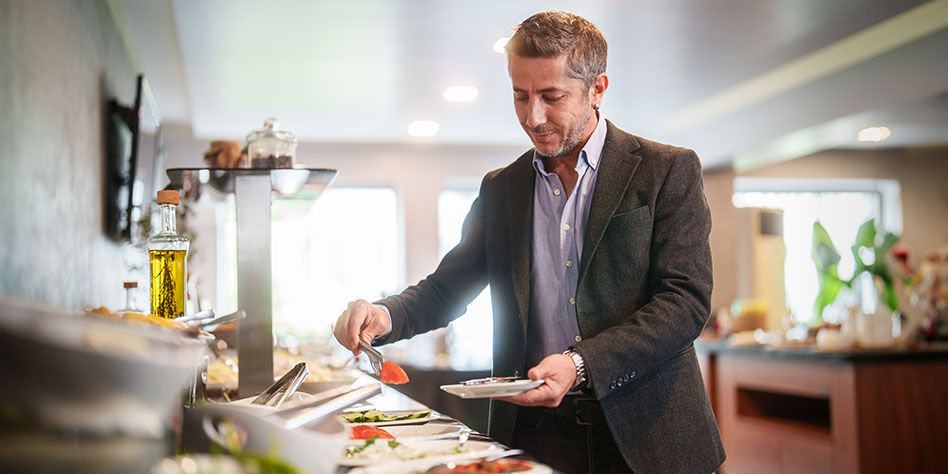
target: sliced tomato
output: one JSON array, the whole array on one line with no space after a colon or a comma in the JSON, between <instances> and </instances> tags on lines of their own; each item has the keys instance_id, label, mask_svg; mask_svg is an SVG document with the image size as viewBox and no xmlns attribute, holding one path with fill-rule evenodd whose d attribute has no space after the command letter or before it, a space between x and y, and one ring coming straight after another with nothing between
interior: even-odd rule
<instances>
[{"instance_id":1,"label":"sliced tomato","mask_svg":"<svg viewBox=\"0 0 948 474\"><path fill-rule=\"evenodd\" d=\"M408 376L402 368L393 362L389 361L385 361L380 372L380 379L383 383L392 384L403 384L408 382L409 380Z\"/></svg>"},{"instance_id":2,"label":"sliced tomato","mask_svg":"<svg viewBox=\"0 0 948 474\"><path fill-rule=\"evenodd\" d=\"M360 440L367 439L372 439L373 437L377 437L381 439L396 439L392 435L383 429L371 426L361 425L357 425L352 428L351 439L356 439Z\"/></svg>"}]
</instances>

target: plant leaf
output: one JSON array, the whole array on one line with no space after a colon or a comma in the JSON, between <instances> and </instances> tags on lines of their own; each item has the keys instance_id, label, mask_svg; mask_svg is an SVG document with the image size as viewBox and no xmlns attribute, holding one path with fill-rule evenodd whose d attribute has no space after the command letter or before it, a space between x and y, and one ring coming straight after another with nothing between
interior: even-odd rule
<instances>
[{"instance_id":1,"label":"plant leaf","mask_svg":"<svg viewBox=\"0 0 948 474\"><path fill-rule=\"evenodd\" d=\"M854 247L858 247L863 246L873 248L875 247L877 233L875 223L875 219L873 218L865 222L859 227L854 245Z\"/></svg>"},{"instance_id":2,"label":"plant leaf","mask_svg":"<svg viewBox=\"0 0 948 474\"><path fill-rule=\"evenodd\" d=\"M898 296L891 281L887 281L883 290L882 298L889 309L893 311L897 311L899 307L898 302Z\"/></svg>"},{"instance_id":3,"label":"plant leaf","mask_svg":"<svg viewBox=\"0 0 948 474\"><path fill-rule=\"evenodd\" d=\"M816 221L814 225L812 249L811 257L816 265L819 274L830 272L837 275L836 266L840 260L840 256L827 232L820 222Z\"/></svg>"},{"instance_id":4,"label":"plant leaf","mask_svg":"<svg viewBox=\"0 0 948 474\"><path fill-rule=\"evenodd\" d=\"M844 283L838 276L838 264L840 256L826 230L819 221L814 222L812 250L811 257L816 266L820 285L820 291L814 303L814 317L813 326L822 323L822 316L824 308L834 301Z\"/></svg>"}]
</instances>

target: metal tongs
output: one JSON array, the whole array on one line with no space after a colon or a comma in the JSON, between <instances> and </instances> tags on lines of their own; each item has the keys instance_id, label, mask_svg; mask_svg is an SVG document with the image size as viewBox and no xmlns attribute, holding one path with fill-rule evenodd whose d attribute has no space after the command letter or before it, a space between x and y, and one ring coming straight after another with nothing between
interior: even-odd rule
<instances>
[{"instance_id":1,"label":"metal tongs","mask_svg":"<svg viewBox=\"0 0 948 474\"><path fill-rule=\"evenodd\" d=\"M261 405L279 407L295 393L309 373L306 362L300 362L269 387L250 403Z\"/></svg>"},{"instance_id":2,"label":"metal tongs","mask_svg":"<svg viewBox=\"0 0 948 474\"><path fill-rule=\"evenodd\" d=\"M181 316L173 320L187 323L192 327L197 327L201 329L217 326L242 319L246 317L246 312L242 309L229 314L215 317L215 312L212 310L206 310L197 313Z\"/></svg>"},{"instance_id":3,"label":"metal tongs","mask_svg":"<svg viewBox=\"0 0 948 474\"><path fill-rule=\"evenodd\" d=\"M215 317L215 312L212 310L205 310L193 314L180 316L174 319L175 321L182 322L200 321L203 320L211 319Z\"/></svg>"},{"instance_id":4,"label":"metal tongs","mask_svg":"<svg viewBox=\"0 0 948 474\"><path fill-rule=\"evenodd\" d=\"M316 400L311 402L296 406L272 414L281 418L284 429L292 430L313 423L356 403L381 393L381 383L372 383L359 387L346 386L325 391L315 395Z\"/></svg>"},{"instance_id":5,"label":"metal tongs","mask_svg":"<svg viewBox=\"0 0 948 474\"><path fill-rule=\"evenodd\" d=\"M218 326L235 321L241 320L246 317L246 312L243 310L238 310L234 312L226 315L202 320L197 323L196 326L202 329L209 328L209 330L213 330Z\"/></svg>"},{"instance_id":6,"label":"metal tongs","mask_svg":"<svg viewBox=\"0 0 948 474\"><path fill-rule=\"evenodd\" d=\"M384 357L380 352L369 344L363 341L360 341L360 347L366 354L368 358L375 375L380 375L381 373L384 362Z\"/></svg>"}]
</instances>

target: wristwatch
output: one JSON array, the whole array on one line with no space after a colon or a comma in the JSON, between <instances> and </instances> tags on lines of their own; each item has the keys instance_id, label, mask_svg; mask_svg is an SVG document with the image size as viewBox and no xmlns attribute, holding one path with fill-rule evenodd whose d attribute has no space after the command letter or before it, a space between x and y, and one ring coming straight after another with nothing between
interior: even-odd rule
<instances>
[{"instance_id":1,"label":"wristwatch","mask_svg":"<svg viewBox=\"0 0 948 474\"><path fill-rule=\"evenodd\" d=\"M571 358L576 368L576 378L574 383L570 390L572 391L577 389L586 385L586 376L585 363L583 358L575 349L569 349L563 352L563 353Z\"/></svg>"}]
</instances>

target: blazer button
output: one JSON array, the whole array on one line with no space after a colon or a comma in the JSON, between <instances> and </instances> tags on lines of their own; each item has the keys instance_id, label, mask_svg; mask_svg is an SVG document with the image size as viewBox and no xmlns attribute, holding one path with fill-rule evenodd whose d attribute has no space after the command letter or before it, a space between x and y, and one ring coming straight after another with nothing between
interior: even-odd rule
<instances>
[{"instance_id":1,"label":"blazer button","mask_svg":"<svg viewBox=\"0 0 948 474\"><path fill-rule=\"evenodd\" d=\"M613 381L610 385L610 389L613 390L616 388L616 383L614 382Z\"/></svg>"},{"instance_id":2,"label":"blazer button","mask_svg":"<svg viewBox=\"0 0 948 474\"><path fill-rule=\"evenodd\" d=\"M630 378L634 378L636 374L635 370L634 372L633 370L629 375Z\"/></svg>"},{"instance_id":3,"label":"blazer button","mask_svg":"<svg viewBox=\"0 0 948 474\"><path fill-rule=\"evenodd\" d=\"M520 371L516 370L514 372L514 377L519 377L520 375L519 376L519 372Z\"/></svg>"}]
</instances>

